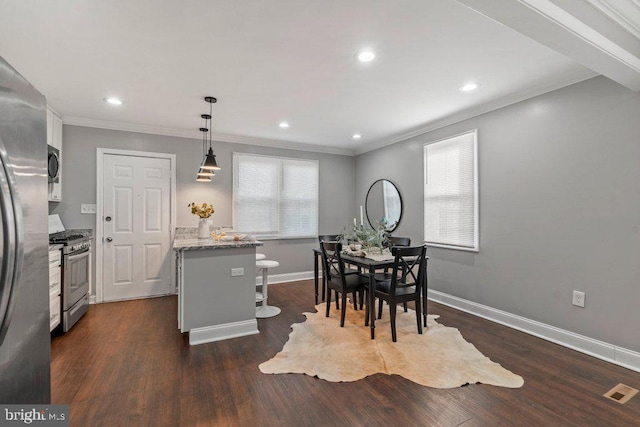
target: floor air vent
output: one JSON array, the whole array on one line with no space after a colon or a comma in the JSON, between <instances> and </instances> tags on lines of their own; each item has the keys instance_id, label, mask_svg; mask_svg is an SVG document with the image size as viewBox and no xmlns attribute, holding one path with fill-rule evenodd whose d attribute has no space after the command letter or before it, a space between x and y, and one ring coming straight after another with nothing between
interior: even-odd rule
<instances>
[{"instance_id":1,"label":"floor air vent","mask_svg":"<svg viewBox=\"0 0 640 427\"><path fill-rule=\"evenodd\" d=\"M630 400L632 397L638 393L638 390L623 384L619 384L604 394L605 397L623 404Z\"/></svg>"}]
</instances>

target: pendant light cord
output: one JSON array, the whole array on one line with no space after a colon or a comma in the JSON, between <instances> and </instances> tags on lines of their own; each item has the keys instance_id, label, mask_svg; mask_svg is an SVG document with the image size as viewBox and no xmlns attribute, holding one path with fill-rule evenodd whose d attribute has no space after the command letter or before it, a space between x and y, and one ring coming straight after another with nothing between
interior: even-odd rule
<instances>
[{"instance_id":1,"label":"pendant light cord","mask_svg":"<svg viewBox=\"0 0 640 427\"><path fill-rule=\"evenodd\" d=\"M209 129L211 129L212 123L212 107L213 103L209 102L210 106L209 123ZM212 149L212 136L210 132L209 135L209 148Z\"/></svg>"}]
</instances>

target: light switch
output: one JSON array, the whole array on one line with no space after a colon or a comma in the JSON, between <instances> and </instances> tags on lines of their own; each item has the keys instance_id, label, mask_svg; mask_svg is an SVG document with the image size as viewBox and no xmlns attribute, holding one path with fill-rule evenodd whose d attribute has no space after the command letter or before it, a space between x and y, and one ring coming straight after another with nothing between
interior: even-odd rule
<instances>
[{"instance_id":1,"label":"light switch","mask_svg":"<svg viewBox=\"0 0 640 427\"><path fill-rule=\"evenodd\" d=\"M244 268L232 268L231 271L231 275L232 277L243 276L244 274Z\"/></svg>"}]
</instances>

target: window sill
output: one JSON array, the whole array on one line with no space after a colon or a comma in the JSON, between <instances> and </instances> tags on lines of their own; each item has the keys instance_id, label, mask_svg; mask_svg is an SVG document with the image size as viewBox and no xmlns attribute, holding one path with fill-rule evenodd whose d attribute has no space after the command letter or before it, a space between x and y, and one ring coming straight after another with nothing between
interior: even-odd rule
<instances>
[{"instance_id":1,"label":"window sill","mask_svg":"<svg viewBox=\"0 0 640 427\"><path fill-rule=\"evenodd\" d=\"M438 248L454 250L470 252L479 253L479 247L472 248L452 245L441 244L437 243L427 242L423 242L429 247L436 247Z\"/></svg>"},{"instance_id":2,"label":"window sill","mask_svg":"<svg viewBox=\"0 0 640 427\"><path fill-rule=\"evenodd\" d=\"M283 240L296 240L309 239L313 239L317 240L317 235L305 236L267 236L253 235L256 239L257 240L262 241Z\"/></svg>"}]
</instances>

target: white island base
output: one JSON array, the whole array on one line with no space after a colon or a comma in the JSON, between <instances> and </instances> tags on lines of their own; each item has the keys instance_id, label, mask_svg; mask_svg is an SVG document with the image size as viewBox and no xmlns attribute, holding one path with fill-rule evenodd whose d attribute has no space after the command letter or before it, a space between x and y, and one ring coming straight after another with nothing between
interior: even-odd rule
<instances>
[{"instance_id":1,"label":"white island base","mask_svg":"<svg viewBox=\"0 0 640 427\"><path fill-rule=\"evenodd\" d=\"M188 332L190 345L206 343L259 333L255 312L255 288L256 284L255 263L256 246L261 246L262 242L216 242L212 240L192 240L176 240L174 244L177 260L178 290L178 326L181 332Z\"/></svg>"}]
</instances>

